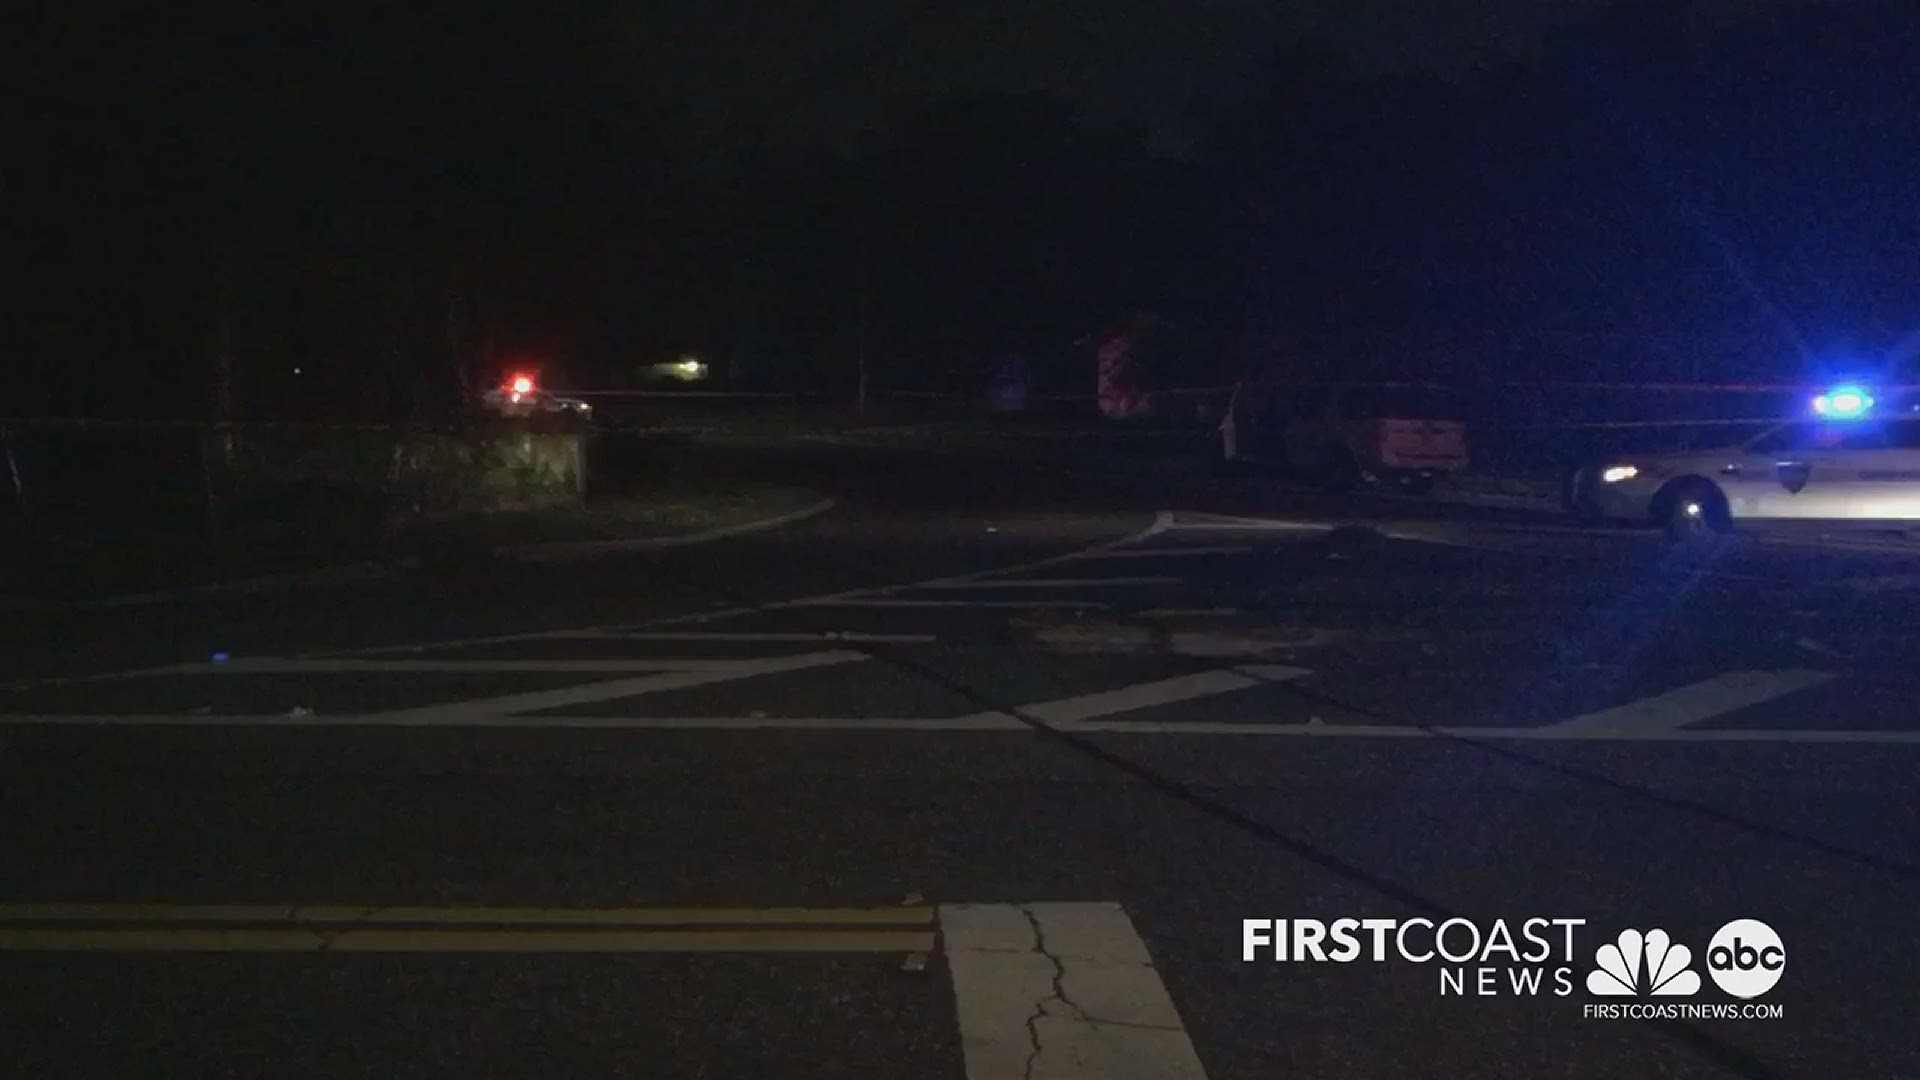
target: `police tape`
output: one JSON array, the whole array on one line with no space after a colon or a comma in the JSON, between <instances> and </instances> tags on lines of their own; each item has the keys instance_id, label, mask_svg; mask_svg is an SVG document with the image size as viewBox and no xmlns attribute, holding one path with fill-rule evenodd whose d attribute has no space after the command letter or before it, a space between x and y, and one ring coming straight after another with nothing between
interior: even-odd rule
<instances>
[{"instance_id":1,"label":"police tape","mask_svg":"<svg viewBox=\"0 0 1920 1080\"><path fill-rule=\"evenodd\" d=\"M391 423L328 421L222 421L156 418L70 417L0 417L0 432L43 429L188 431L245 433L251 431L424 433L429 434L458 434L492 430L529 430L533 433L565 433L564 425L556 423L552 432L536 421L532 428L506 419L482 419L468 424L415 422Z\"/></svg>"},{"instance_id":2,"label":"police tape","mask_svg":"<svg viewBox=\"0 0 1920 1080\"><path fill-rule=\"evenodd\" d=\"M1491 430L1509 431L1524 430L1540 430L1544 431L1692 427L1766 426L1793 422L1804 417L1765 417L1760 418L1712 419L1673 419L1606 421L1570 421L1518 424L1500 423L1481 425Z\"/></svg>"},{"instance_id":3,"label":"police tape","mask_svg":"<svg viewBox=\"0 0 1920 1080\"><path fill-rule=\"evenodd\" d=\"M1487 385L1498 390L1555 389L1588 392L1618 391L1635 392L1724 393L1772 393L1813 394L1829 388L1827 384L1785 383L1628 383L1549 381L1505 381ZM1920 384L1879 384L1879 392L1913 393L1920 390Z\"/></svg>"},{"instance_id":4,"label":"police tape","mask_svg":"<svg viewBox=\"0 0 1920 1080\"><path fill-rule=\"evenodd\" d=\"M817 392L789 391L708 391L608 389L594 390L564 391L563 396L586 399L591 398L617 399L622 398L649 399L668 401L679 399L710 400L780 400L803 401L839 400L838 396Z\"/></svg>"}]
</instances>

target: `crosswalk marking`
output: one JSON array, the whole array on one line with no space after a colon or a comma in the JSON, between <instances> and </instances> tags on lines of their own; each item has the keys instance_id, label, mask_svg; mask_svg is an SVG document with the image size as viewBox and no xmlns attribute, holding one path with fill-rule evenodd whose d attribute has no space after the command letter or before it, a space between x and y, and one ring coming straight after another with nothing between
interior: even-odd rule
<instances>
[{"instance_id":1,"label":"crosswalk marking","mask_svg":"<svg viewBox=\"0 0 1920 1080\"><path fill-rule=\"evenodd\" d=\"M1727 673L1640 700L1582 715L1551 725L1551 729L1563 735L1600 734L1628 735L1655 734L1682 729L1692 724L1756 705L1835 678L1835 673L1798 669L1782 671L1743 671Z\"/></svg>"},{"instance_id":2,"label":"crosswalk marking","mask_svg":"<svg viewBox=\"0 0 1920 1080\"><path fill-rule=\"evenodd\" d=\"M293 715L83 714L0 714L0 727L319 728L352 729L409 728L464 728L481 730L723 732L756 731L832 734L919 732L1032 733L1034 726L1011 714L987 712L951 718L525 716L459 715L396 718L391 714ZM1279 722L1156 721L1093 719L1052 724L1072 734L1196 738L1302 738L1312 740L1443 740L1449 736L1484 741L1696 742L1920 746L1920 731L1841 729L1739 729L1623 731L1561 731L1554 727L1494 726L1421 727L1416 725Z\"/></svg>"},{"instance_id":3,"label":"crosswalk marking","mask_svg":"<svg viewBox=\"0 0 1920 1080\"><path fill-rule=\"evenodd\" d=\"M1178 512L1173 515L1167 528L1177 531L1206 530L1326 531L1335 527L1334 523L1321 521L1308 521L1197 512Z\"/></svg>"},{"instance_id":4,"label":"crosswalk marking","mask_svg":"<svg viewBox=\"0 0 1920 1080\"><path fill-rule=\"evenodd\" d=\"M741 666L705 671L684 671L627 679L605 681L560 689L528 692L378 713L378 718L389 723L422 722L465 722L477 717L506 715L597 703L656 692L685 689L754 676L777 674L869 659L863 652L832 650L750 661Z\"/></svg>"},{"instance_id":5,"label":"crosswalk marking","mask_svg":"<svg viewBox=\"0 0 1920 1080\"><path fill-rule=\"evenodd\" d=\"M766 666L767 658L685 659L608 658L592 659L522 659L508 658L380 660L362 658L260 658L185 664L145 670L144 675L169 675L453 673L461 674L534 673L727 672L757 674Z\"/></svg>"},{"instance_id":6,"label":"crosswalk marking","mask_svg":"<svg viewBox=\"0 0 1920 1080\"><path fill-rule=\"evenodd\" d=\"M1266 675L1252 675L1232 670L1218 670L1136 684L1114 690L1088 694L1022 706L1019 713L1047 722L1065 725L1122 712L1186 701L1201 697L1255 687L1273 679ZM1290 669L1302 676L1308 673L1302 669Z\"/></svg>"},{"instance_id":7,"label":"crosswalk marking","mask_svg":"<svg viewBox=\"0 0 1920 1080\"><path fill-rule=\"evenodd\" d=\"M1067 600L982 600L891 598L812 599L803 602L798 606L815 607L881 608L964 608L995 609L1095 609L1112 606L1101 602Z\"/></svg>"},{"instance_id":8,"label":"crosswalk marking","mask_svg":"<svg viewBox=\"0 0 1920 1080\"><path fill-rule=\"evenodd\" d=\"M1067 588L1086 587L1158 586L1180 584L1184 580L1176 576L1122 576L1103 578L1059 578L1037 579L1032 578L986 579L976 581L950 582L924 586L929 589L967 590Z\"/></svg>"},{"instance_id":9,"label":"crosswalk marking","mask_svg":"<svg viewBox=\"0 0 1920 1080\"><path fill-rule=\"evenodd\" d=\"M1206 1073L1144 942L1120 905L1108 903L946 904L939 909L942 940L952 981L967 1080L1008 1080L1015 1077L1106 1078L1110 1080L1204 1080Z\"/></svg>"},{"instance_id":10,"label":"crosswalk marking","mask_svg":"<svg viewBox=\"0 0 1920 1080\"><path fill-rule=\"evenodd\" d=\"M1086 560L1191 557L1250 554L1258 550L1250 545L1215 545L1210 546L1176 547L1156 547L1117 549L1092 553L1078 557Z\"/></svg>"},{"instance_id":11,"label":"crosswalk marking","mask_svg":"<svg viewBox=\"0 0 1920 1080\"><path fill-rule=\"evenodd\" d=\"M870 644L905 644L932 643L938 640L936 635L917 633L878 633L847 631L792 632L705 632L586 631L559 635L569 639L653 641L658 642L826 643Z\"/></svg>"}]
</instances>

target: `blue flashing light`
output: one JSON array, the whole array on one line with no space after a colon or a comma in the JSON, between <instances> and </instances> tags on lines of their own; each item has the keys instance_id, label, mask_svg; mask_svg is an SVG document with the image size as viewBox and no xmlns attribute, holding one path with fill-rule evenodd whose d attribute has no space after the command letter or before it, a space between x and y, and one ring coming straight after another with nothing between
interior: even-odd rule
<instances>
[{"instance_id":1,"label":"blue flashing light","mask_svg":"<svg viewBox=\"0 0 1920 1080\"><path fill-rule=\"evenodd\" d=\"M1852 385L1842 385L1812 399L1814 412L1822 417L1839 420L1857 419L1865 415L1875 403L1871 395L1863 388Z\"/></svg>"}]
</instances>

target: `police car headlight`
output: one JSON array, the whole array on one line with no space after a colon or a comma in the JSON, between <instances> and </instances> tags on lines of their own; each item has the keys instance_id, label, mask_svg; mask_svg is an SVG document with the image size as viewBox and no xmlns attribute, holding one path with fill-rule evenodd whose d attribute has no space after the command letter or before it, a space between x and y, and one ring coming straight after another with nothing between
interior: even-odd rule
<instances>
[{"instance_id":1,"label":"police car headlight","mask_svg":"<svg viewBox=\"0 0 1920 1080\"><path fill-rule=\"evenodd\" d=\"M1638 476L1639 471L1635 465L1616 465L1607 467L1601 471L1600 476L1603 483L1616 483L1632 479Z\"/></svg>"}]
</instances>

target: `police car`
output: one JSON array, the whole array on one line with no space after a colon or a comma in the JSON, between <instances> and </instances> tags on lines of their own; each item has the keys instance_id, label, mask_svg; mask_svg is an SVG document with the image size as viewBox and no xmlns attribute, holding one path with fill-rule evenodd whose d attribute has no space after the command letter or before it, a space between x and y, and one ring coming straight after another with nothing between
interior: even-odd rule
<instances>
[{"instance_id":1,"label":"police car","mask_svg":"<svg viewBox=\"0 0 1920 1080\"><path fill-rule=\"evenodd\" d=\"M1822 529L1920 529L1920 414L1882 420L1873 414L1874 399L1863 389L1846 386L1815 398L1812 416L1782 423L1743 443L1718 450L1626 455L1585 468L1575 478L1570 498L1575 510L1583 516L1656 522L1679 539L1750 527L1772 529L1817 525Z\"/></svg>"},{"instance_id":2,"label":"police car","mask_svg":"<svg viewBox=\"0 0 1920 1080\"><path fill-rule=\"evenodd\" d=\"M583 422L592 419L592 407L583 401L554 394L540 387L532 373L514 372L507 376L500 385L481 394L480 403L483 410L508 418L555 416Z\"/></svg>"}]
</instances>

